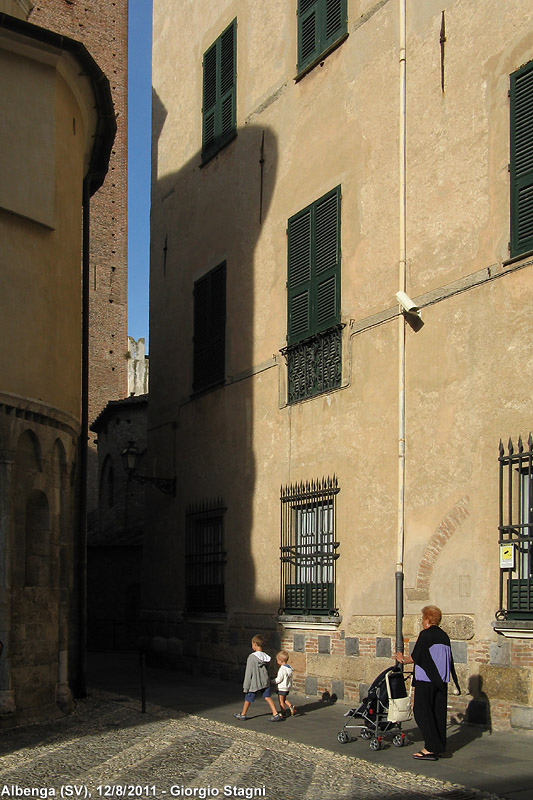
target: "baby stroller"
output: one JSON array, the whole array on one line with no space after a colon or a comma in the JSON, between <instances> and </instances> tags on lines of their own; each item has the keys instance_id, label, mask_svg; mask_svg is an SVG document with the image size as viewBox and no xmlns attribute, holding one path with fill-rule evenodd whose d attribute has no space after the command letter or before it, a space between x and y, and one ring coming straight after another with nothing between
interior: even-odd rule
<instances>
[{"instance_id":1,"label":"baby stroller","mask_svg":"<svg viewBox=\"0 0 533 800\"><path fill-rule=\"evenodd\" d=\"M354 708L347 712L347 720L337 738L343 744L355 739L348 734L348 729L359 729L361 738L369 741L370 748L377 751L381 749L384 736L393 734L392 742L395 747L402 747L405 743L407 735L401 731L401 724L412 718L411 698L405 684L412 678L412 673L404 675L398 666L388 668L379 674L370 686L367 695L358 708Z\"/></svg>"}]
</instances>

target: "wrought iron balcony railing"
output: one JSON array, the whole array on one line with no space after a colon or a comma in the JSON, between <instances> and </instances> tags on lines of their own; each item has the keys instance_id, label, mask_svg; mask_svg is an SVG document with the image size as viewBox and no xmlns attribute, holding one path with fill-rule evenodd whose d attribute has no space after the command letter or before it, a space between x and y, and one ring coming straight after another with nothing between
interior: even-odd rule
<instances>
[{"instance_id":1,"label":"wrought iron balcony railing","mask_svg":"<svg viewBox=\"0 0 533 800\"><path fill-rule=\"evenodd\" d=\"M338 325L295 344L288 346L281 351L287 361L288 375L288 403L292 404L339 387L342 379L342 325Z\"/></svg>"}]
</instances>

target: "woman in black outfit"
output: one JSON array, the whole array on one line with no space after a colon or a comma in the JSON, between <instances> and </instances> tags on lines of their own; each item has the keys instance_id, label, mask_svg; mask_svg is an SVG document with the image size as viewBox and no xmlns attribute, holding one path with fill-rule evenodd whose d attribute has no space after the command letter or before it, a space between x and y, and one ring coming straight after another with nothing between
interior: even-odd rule
<instances>
[{"instance_id":1,"label":"woman in black outfit","mask_svg":"<svg viewBox=\"0 0 533 800\"><path fill-rule=\"evenodd\" d=\"M424 738L424 747L412 756L418 760L438 760L438 754L445 751L446 741L447 692L450 675L453 679L459 695L460 691L452 655L449 636L439 627L442 617L442 611L437 606L427 605L422 610L422 630L419 635L411 656L396 652L396 660L404 664L415 663L413 684L415 688L414 713L415 720Z\"/></svg>"}]
</instances>

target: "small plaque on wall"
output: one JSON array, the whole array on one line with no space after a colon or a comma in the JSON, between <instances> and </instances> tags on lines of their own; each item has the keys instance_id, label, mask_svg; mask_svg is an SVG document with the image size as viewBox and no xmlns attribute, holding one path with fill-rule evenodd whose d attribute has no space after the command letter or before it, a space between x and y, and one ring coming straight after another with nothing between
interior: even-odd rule
<instances>
[{"instance_id":1,"label":"small plaque on wall","mask_svg":"<svg viewBox=\"0 0 533 800\"><path fill-rule=\"evenodd\" d=\"M500 568L505 569L515 569L515 548L514 544L505 543L507 544L500 544Z\"/></svg>"}]
</instances>

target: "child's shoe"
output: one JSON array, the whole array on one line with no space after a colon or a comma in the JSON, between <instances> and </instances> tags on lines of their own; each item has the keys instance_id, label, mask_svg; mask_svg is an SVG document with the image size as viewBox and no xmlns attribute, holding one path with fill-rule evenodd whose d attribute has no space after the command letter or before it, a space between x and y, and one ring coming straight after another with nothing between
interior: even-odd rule
<instances>
[{"instance_id":1,"label":"child's shoe","mask_svg":"<svg viewBox=\"0 0 533 800\"><path fill-rule=\"evenodd\" d=\"M234 717L239 720L246 720L247 718L246 716L241 713L234 713Z\"/></svg>"},{"instance_id":2,"label":"child's shoe","mask_svg":"<svg viewBox=\"0 0 533 800\"><path fill-rule=\"evenodd\" d=\"M292 716L296 715L297 711L295 706L293 705L291 708L291 716Z\"/></svg>"},{"instance_id":3,"label":"child's shoe","mask_svg":"<svg viewBox=\"0 0 533 800\"><path fill-rule=\"evenodd\" d=\"M282 715L279 713L276 714L270 717L270 721L282 721L283 719Z\"/></svg>"}]
</instances>

